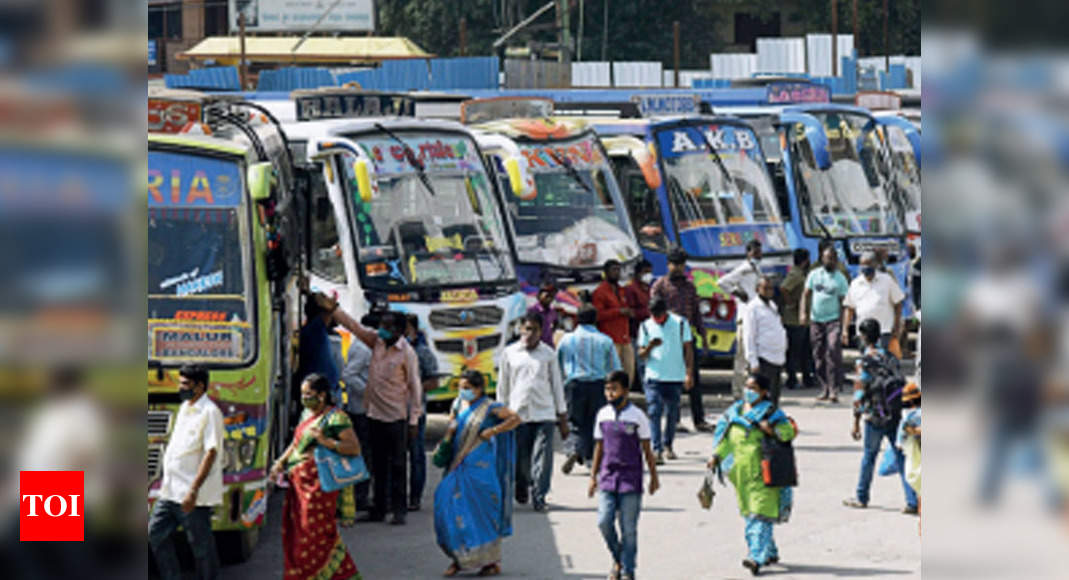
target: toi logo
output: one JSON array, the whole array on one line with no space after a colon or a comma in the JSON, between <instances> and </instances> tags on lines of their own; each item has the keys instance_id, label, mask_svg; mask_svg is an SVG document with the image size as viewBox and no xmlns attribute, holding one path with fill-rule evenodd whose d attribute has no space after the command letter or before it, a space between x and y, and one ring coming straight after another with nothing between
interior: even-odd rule
<instances>
[{"instance_id":1,"label":"toi logo","mask_svg":"<svg viewBox=\"0 0 1069 580\"><path fill-rule=\"evenodd\" d=\"M20 541L84 541L84 471L20 471Z\"/></svg>"}]
</instances>

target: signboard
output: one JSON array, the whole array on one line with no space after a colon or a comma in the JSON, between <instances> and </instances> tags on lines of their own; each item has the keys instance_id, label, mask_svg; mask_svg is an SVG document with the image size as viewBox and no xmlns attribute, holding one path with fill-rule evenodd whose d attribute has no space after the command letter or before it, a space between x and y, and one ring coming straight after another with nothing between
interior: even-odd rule
<instances>
[{"instance_id":1,"label":"signboard","mask_svg":"<svg viewBox=\"0 0 1069 580\"><path fill-rule=\"evenodd\" d=\"M855 105L866 108L873 111L880 110L899 110L901 107L901 97L895 93L876 91L858 92L855 97Z\"/></svg>"},{"instance_id":2,"label":"signboard","mask_svg":"<svg viewBox=\"0 0 1069 580\"><path fill-rule=\"evenodd\" d=\"M642 117L676 115L699 114L699 99L697 95L664 94L650 94L632 96L632 101L636 103Z\"/></svg>"},{"instance_id":3,"label":"signboard","mask_svg":"<svg viewBox=\"0 0 1069 580\"><path fill-rule=\"evenodd\" d=\"M293 95L295 101L297 121L304 121L322 119L395 116L414 116L415 104L413 100L401 95L390 93L359 92L350 90L332 91L320 91L295 91Z\"/></svg>"},{"instance_id":4,"label":"signboard","mask_svg":"<svg viewBox=\"0 0 1069 580\"><path fill-rule=\"evenodd\" d=\"M539 118L550 117L553 113L554 102L550 99L537 97L496 97L498 98L478 99L469 100L462 102L460 110L460 118L462 123L477 123L499 119L520 118Z\"/></svg>"},{"instance_id":5,"label":"signboard","mask_svg":"<svg viewBox=\"0 0 1069 580\"><path fill-rule=\"evenodd\" d=\"M177 359L208 362L230 362L242 360L244 354L243 347L243 337L240 329L235 325L225 325L199 328L181 325L159 326L152 329L150 351L153 359Z\"/></svg>"},{"instance_id":6,"label":"signboard","mask_svg":"<svg viewBox=\"0 0 1069 580\"><path fill-rule=\"evenodd\" d=\"M827 103L831 101L829 89L822 85L800 82L782 82L778 83L771 83L766 86L766 99L769 104Z\"/></svg>"},{"instance_id":7,"label":"signboard","mask_svg":"<svg viewBox=\"0 0 1069 580\"><path fill-rule=\"evenodd\" d=\"M235 207L240 205L242 198L242 182L239 165L235 162L206 156L199 156L151 150L148 154L148 207Z\"/></svg>"},{"instance_id":8,"label":"signboard","mask_svg":"<svg viewBox=\"0 0 1069 580\"><path fill-rule=\"evenodd\" d=\"M158 41L153 39L148 39L147 56L147 62L148 66L157 66L157 51Z\"/></svg>"},{"instance_id":9,"label":"signboard","mask_svg":"<svg viewBox=\"0 0 1069 580\"><path fill-rule=\"evenodd\" d=\"M149 98L148 100L148 131L162 133L178 133L190 122L200 122L202 118L202 107L199 101L184 101L167 98Z\"/></svg>"},{"instance_id":10,"label":"signboard","mask_svg":"<svg viewBox=\"0 0 1069 580\"><path fill-rule=\"evenodd\" d=\"M319 31L353 32L374 30L374 0L229 0L228 20L232 34L240 30L238 14L245 14L245 30L250 31L308 31L322 17L324 18L314 30Z\"/></svg>"},{"instance_id":11,"label":"signboard","mask_svg":"<svg viewBox=\"0 0 1069 580\"><path fill-rule=\"evenodd\" d=\"M741 151L756 154L758 141L753 131L748 128L727 124L721 125L685 125L657 132L658 145L662 156L668 158L676 157L692 153L707 153L706 143L719 153L727 151Z\"/></svg>"},{"instance_id":12,"label":"signboard","mask_svg":"<svg viewBox=\"0 0 1069 580\"><path fill-rule=\"evenodd\" d=\"M482 168L478 152L469 138L453 134L443 133L418 134L410 132L401 132L399 136L428 172L465 170L481 172ZM361 138L356 142L374 162L376 174L383 175L391 175L407 173L414 170L407 157L403 146L395 140L387 136L379 134Z\"/></svg>"}]
</instances>

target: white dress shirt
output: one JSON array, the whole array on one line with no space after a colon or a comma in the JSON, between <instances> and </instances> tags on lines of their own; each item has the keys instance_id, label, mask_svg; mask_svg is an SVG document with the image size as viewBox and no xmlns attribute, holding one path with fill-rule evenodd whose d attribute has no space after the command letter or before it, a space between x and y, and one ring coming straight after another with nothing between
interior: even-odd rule
<instances>
[{"instance_id":1,"label":"white dress shirt","mask_svg":"<svg viewBox=\"0 0 1069 580\"><path fill-rule=\"evenodd\" d=\"M893 327L895 315L894 306L902 301L906 296L892 276L884 272L877 271L871 282L861 274L852 281L844 301L844 306L854 308L857 315L855 323L859 323L868 318L874 318L879 322L881 334L891 333Z\"/></svg>"},{"instance_id":2,"label":"white dress shirt","mask_svg":"<svg viewBox=\"0 0 1069 580\"><path fill-rule=\"evenodd\" d=\"M759 266L749 259L746 259L728 273L720 278L718 282L721 289L726 293L731 294L737 290L741 290L747 295L747 299L751 300L757 296L756 287L761 274ZM740 308L737 317L740 321L742 318L742 308Z\"/></svg>"},{"instance_id":3,"label":"white dress shirt","mask_svg":"<svg viewBox=\"0 0 1069 580\"><path fill-rule=\"evenodd\" d=\"M195 402L184 401L179 409L163 459L163 471L159 499L181 503L191 489L203 458L210 449L216 449L216 458L199 491L196 502L196 506L208 506L221 505L223 500L222 464L225 460L223 442L225 433L222 413L205 393Z\"/></svg>"},{"instance_id":4,"label":"white dress shirt","mask_svg":"<svg viewBox=\"0 0 1069 580\"><path fill-rule=\"evenodd\" d=\"M541 341L534 350L528 350L522 340L509 345L502 352L496 398L519 415L524 422L556 421L558 414L564 414L567 410L563 389L562 377L555 351Z\"/></svg>"},{"instance_id":5,"label":"white dress shirt","mask_svg":"<svg viewBox=\"0 0 1069 580\"><path fill-rule=\"evenodd\" d=\"M786 359L787 343L786 331L774 302L770 301L766 303L760 296L755 296L744 306L742 318L743 322L741 329L743 340L745 356L750 367L759 367L759 358L777 365L783 365Z\"/></svg>"}]
</instances>

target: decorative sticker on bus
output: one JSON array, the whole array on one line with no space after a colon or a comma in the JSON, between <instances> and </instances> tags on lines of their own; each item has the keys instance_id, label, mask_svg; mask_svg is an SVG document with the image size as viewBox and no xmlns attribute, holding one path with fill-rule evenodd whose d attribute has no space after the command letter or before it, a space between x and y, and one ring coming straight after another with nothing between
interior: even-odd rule
<instances>
[{"instance_id":1,"label":"decorative sticker on bus","mask_svg":"<svg viewBox=\"0 0 1069 580\"><path fill-rule=\"evenodd\" d=\"M822 85L792 82L772 83L766 86L766 101L770 104L824 103L830 102L830 93L828 88Z\"/></svg>"},{"instance_id":2,"label":"decorative sticker on bus","mask_svg":"<svg viewBox=\"0 0 1069 580\"><path fill-rule=\"evenodd\" d=\"M532 172L538 173L556 170L562 165L557 161L566 159L577 169L588 169L605 162L600 150L594 143L592 139L585 139L566 146L543 145L522 147L521 152L525 158Z\"/></svg>"},{"instance_id":3,"label":"decorative sticker on bus","mask_svg":"<svg viewBox=\"0 0 1069 580\"><path fill-rule=\"evenodd\" d=\"M157 151L148 151L148 207L234 207L240 205L243 184L240 173L240 165L232 161L203 156L197 156Z\"/></svg>"},{"instance_id":4,"label":"decorative sticker on bus","mask_svg":"<svg viewBox=\"0 0 1069 580\"><path fill-rule=\"evenodd\" d=\"M152 329L150 351L150 357L158 360L179 359L186 361L219 362L236 362L244 359L243 336L240 328L236 325L229 327L219 327L201 328L182 326L159 326Z\"/></svg>"},{"instance_id":5,"label":"decorative sticker on bus","mask_svg":"<svg viewBox=\"0 0 1069 580\"><path fill-rule=\"evenodd\" d=\"M664 158L675 158L690 154L698 153L707 154L709 146L722 156L729 153L736 153L748 156L755 162L763 164L757 138L753 131L747 127L725 124L721 125L714 124L710 125L685 125L657 132L657 145Z\"/></svg>"},{"instance_id":6,"label":"decorative sticker on bus","mask_svg":"<svg viewBox=\"0 0 1069 580\"><path fill-rule=\"evenodd\" d=\"M297 120L303 121L323 119L398 116L414 116L415 104L413 100L402 95L383 93L361 93L345 90L332 92L328 91L315 91L302 94L294 94Z\"/></svg>"},{"instance_id":7,"label":"decorative sticker on bus","mask_svg":"<svg viewBox=\"0 0 1069 580\"><path fill-rule=\"evenodd\" d=\"M422 164L425 171L483 171L477 150L468 139L451 137L442 135L408 138L408 134L402 134L402 139L417 160ZM409 173L416 170L409 161L404 147L394 139L360 139L360 147L374 160L376 174L392 174Z\"/></svg>"}]
</instances>

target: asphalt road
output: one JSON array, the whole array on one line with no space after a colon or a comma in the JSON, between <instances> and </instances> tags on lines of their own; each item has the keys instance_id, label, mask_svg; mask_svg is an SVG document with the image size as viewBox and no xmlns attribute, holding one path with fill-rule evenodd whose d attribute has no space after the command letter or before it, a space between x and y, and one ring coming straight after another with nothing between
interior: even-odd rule
<instances>
[{"instance_id":1,"label":"asphalt road","mask_svg":"<svg viewBox=\"0 0 1069 580\"><path fill-rule=\"evenodd\" d=\"M787 391L782 407L795 418L801 431L795 443L801 476L791 521L774 529L783 563L763 569L761 574L789 578L904 578L921 576L921 549L917 517L900 514L904 496L897 478L875 477L869 509L855 510L840 505L855 487L862 445L849 437L850 411L847 405L815 404L816 390ZM655 496L645 495L639 526L638 575L645 578L671 579L712 578L749 578L750 573L739 565L745 554L743 527L732 487L719 488L712 510L702 510L695 498L711 448L711 434L693 432L678 435L675 447L680 458L660 468L662 488ZM612 563L596 526L596 503L585 495L589 471L579 466L567 477L558 470L563 459L557 445L549 513L539 515L526 506L517 506L514 518L514 535L504 542L503 575L507 577L545 578L604 578ZM406 527L362 523L341 533L365 579L437 578L449 563L434 541L432 496L442 471L431 466L421 512L409 514ZM224 567L221 578L280 578L282 565L280 538L281 494L274 493L258 548L247 563ZM703 381L714 392L724 392L728 371L704 371ZM723 395L707 394L704 399L712 421L727 402ZM445 417L432 416L428 437L439 436ZM684 424L690 426L689 415L684 408Z\"/></svg>"}]
</instances>

